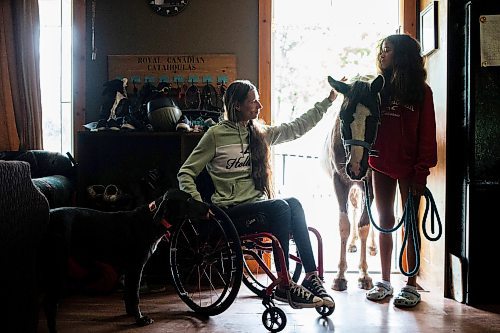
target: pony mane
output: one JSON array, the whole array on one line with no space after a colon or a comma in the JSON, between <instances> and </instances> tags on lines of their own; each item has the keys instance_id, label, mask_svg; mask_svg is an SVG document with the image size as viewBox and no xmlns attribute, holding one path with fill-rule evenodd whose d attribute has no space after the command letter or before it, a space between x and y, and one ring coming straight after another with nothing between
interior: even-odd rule
<instances>
[{"instance_id":1,"label":"pony mane","mask_svg":"<svg viewBox=\"0 0 500 333\"><path fill-rule=\"evenodd\" d=\"M377 77L376 75L368 74L364 75L358 74L357 73L354 77L349 80L349 83L352 84L356 82L357 81L367 82L371 82Z\"/></svg>"}]
</instances>

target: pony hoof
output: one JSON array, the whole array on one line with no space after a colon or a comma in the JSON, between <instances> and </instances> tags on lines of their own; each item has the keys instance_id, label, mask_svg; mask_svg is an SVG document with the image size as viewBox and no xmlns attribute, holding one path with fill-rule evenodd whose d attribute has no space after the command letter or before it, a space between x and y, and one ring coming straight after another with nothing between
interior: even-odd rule
<instances>
[{"instance_id":1,"label":"pony hoof","mask_svg":"<svg viewBox=\"0 0 500 333\"><path fill-rule=\"evenodd\" d=\"M378 249L374 247L370 247L369 250L369 254L372 256L376 256L378 252L377 250Z\"/></svg>"},{"instance_id":2,"label":"pony hoof","mask_svg":"<svg viewBox=\"0 0 500 333\"><path fill-rule=\"evenodd\" d=\"M357 252L357 248L356 245L351 245L349 246L347 251L350 253L354 253Z\"/></svg>"},{"instance_id":3,"label":"pony hoof","mask_svg":"<svg viewBox=\"0 0 500 333\"><path fill-rule=\"evenodd\" d=\"M359 278L358 281L358 287L361 289L369 290L373 288L373 283L371 278L370 277L367 277L363 278Z\"/></svg>"},{"instance_id":4,"label":"pony hoof","mask_svg":"<svg viewBox=\"0 0 500 333\"><path fill-rule=\"evenodd\" d=\"M343 291L347 289L347 280L345 279L334 279L334 282L332 286L332 289L338 291Z\"/></svg>"}]
</instances>

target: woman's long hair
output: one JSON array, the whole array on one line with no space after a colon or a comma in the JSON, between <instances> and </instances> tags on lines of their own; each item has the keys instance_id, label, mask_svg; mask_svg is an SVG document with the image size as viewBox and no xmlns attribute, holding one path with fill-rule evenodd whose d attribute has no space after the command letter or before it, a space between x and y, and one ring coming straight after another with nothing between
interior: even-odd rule
<instances>
[{"instance_id":1,"label":"woman's long hair","mask_svg":"<svg viewBox=\"0 0 500 333\"><path fill-rule=\"evenodd\" d=\"M427 73L424 66L425 64L424 59L421 55L421 50L419 42L410 36L405 34L391 35L383 39L378 47L377 62L378 71L384 76L386 83L381 93L382 99L393 98L403 104L420 104L423 102L425 90L425 84ZM380 57L383 51L382 47L384 41L392 44L393 49L392 68L381 69L381 61Z\"/></svg>"},{"instance_id":2,"label":"woman's long hair","mask_svg":"<svg viewBox=\"0 0 500 333\"><path fill-rule=\"evenodd\" d=\"M254 183L256 189L264 192L271 199L274 194L272 184L272 175L270 159L270 147L265 137L259 122L255 120L250 120L247 126L249 133L249 146L251 158L252 176ZM249 80L236 80L229 85L223 97L225 115L225 119L237 124L240 122L238 107L245 102L250 90L257 91L257 88Z\"/></svg>"}]
</instances>

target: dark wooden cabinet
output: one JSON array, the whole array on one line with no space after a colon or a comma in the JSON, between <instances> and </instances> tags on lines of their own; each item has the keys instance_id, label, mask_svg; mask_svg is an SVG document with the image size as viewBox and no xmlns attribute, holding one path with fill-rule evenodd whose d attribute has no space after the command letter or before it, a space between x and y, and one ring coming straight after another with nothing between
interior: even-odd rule
<instances>
[{"instance_id":1,"label":"dark wooden cabinet","mask_svg":"<svg viewBox=\"0 0 500 333\"><path fill-rule=\"evenodd\" d=\"M78 206L96 208L103 210L119 210L130 209L155 199L159 195L163 194L168 188L178 187L176 175L178 170L204 133L148 132L102 131L96 132L86 131L78 133L77 149L78 175L77 202ZM92 197L87 193L87 188L93 185L101 185L105 187L109 185L115 185L120 191L120 200L113 203L104 201L100 198Z\"/></svg>"},{"instance_id":2,"label":"dark wooden cabinet","mask_svg":"<svg viewBox=\"0 0 500 333\"><path fill-rule=\"evenodd\" d=\"M76 157L78 165L77 206L86 207L106 211L130 210L141 205L146 204L159 197L169 188L178 187L176 175L180 167L197 144L203 133L151 132L136 132L110 131L90 132L78 132ZM170 272L168 264L168 243L160 242L156 251L144 269L142 283L145 288L164 285L170 278ZM105 201L102 196L92 197L87 193L87 188L93 185L100 185L104 186L115 185L120 191L120 199L115 202Z\"/></svg>"}]
</instances>

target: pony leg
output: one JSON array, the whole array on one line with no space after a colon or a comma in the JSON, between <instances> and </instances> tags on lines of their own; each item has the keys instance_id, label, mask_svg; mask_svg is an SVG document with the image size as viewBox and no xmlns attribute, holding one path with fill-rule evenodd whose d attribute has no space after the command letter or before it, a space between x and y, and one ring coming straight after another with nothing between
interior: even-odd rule
<instances>
[{"instance_id":1,"label":"pony leg","mask_svg":"<svg viewBox=\"0 0 500 333\"><path fill-rule=\"evenodd\" d=\"M351 227L352 236L347 250L349 253L353 253L357 252L357 248L356 243L359 238L358 235L358 219L359 201L359 197L360 193L358 187L352 187L349 193L349 198L350 206L349 204L350 221L352 221L352 229Z\"/></svg>"},{"instance_id":2,"label":"pony leg","mask_svg":"<svg viewBox=\"0 0 500 333\"><path fill-rule=\"evenodd\" d=\"M341 181L337 174L334 174L333 180L334 182L334 186L339 208L339 222L340 244L340 258L338 266L339 270L337 275L333 282L332 288L333 290L342 291L347 289L347 280L345 277L345 273L347 269L346 252L347 243L350 232L350 224L347 212L347 203L348 189Z\"/></svg>"},{"instance_id":3,"label":"pony leg","mask_svg":"<svg viewBox=\"0 0 500 333\"><path fill-rule=\"evenodd\" d=\"M356 221L354 218L350 218L353 222L351 228L352 237L350 239L349 245L347 250L349 253L353 253L357 252L357 248L356 243L359 238L357 229L358 229ZM353 214L351 215L355 217L355 214Z\"/></svg>"},{"instance_id":4,"label":"pony leg","mask_svg":"<svg viewBox=\"0 0 500 333\"><path fill-rule=\"evenodd\" d=\"M348 216L345 212L340 212L339 225L339 229L341 242L340 243L340 258L338 266L338 273L336 277L331 288L338 291L342 291L347 289L347 280L345 277L345 273L347 269L346 252L347 245L347 241L349 237L350 231L350 225L349 221Z\"/></svg>"},{"instance_id":5,"label":"pony leg","mask_svg":"<svg viewBox=\"0 0 500 333\"><path fill-rule=\"evenodd\" d=\"M360 275L358 279L358 288L365 289L370 290L373 286L372 280L368 273L368 267L366 259L367 247L367 240L370 229L370 224L362 226L360 225L359 230L361 245L359 268Z\"/></svg>"},{"instance_id":6,"label":"pony leg","mask_svg":"<svg viewBox=\"0 0 500 333\"><path fill-rule=\"evenodd\" d=\"M375 232L374 227L370 227L369 236L368 234L369 240L368 251L371 256L376 256L378 252L378 250L377 245L375 241Z\"/></svg>"}]
</instances>

